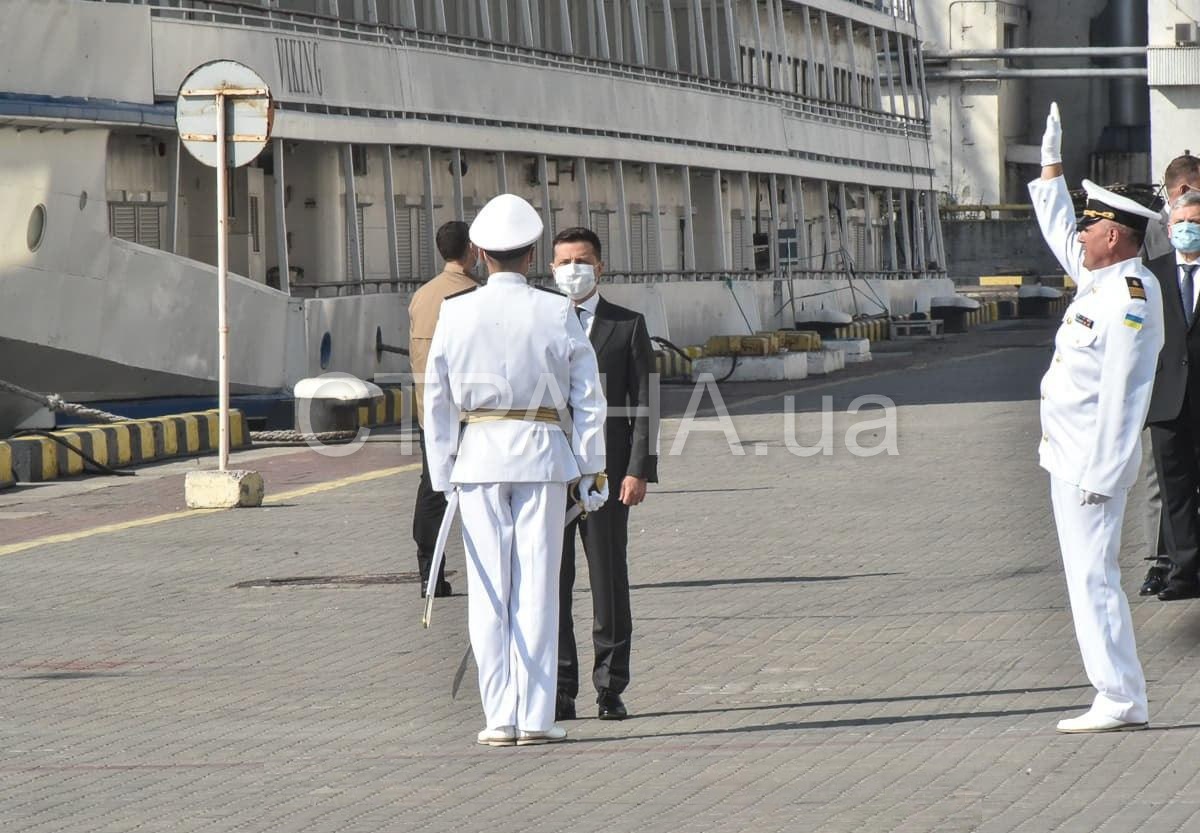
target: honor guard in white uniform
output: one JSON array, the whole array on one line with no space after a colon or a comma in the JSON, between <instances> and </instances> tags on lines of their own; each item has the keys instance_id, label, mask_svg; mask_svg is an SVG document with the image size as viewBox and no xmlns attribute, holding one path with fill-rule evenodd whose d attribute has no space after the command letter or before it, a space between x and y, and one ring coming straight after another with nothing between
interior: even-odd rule
<instances>
[{"instance_id":1,"label":"honor guard in white uniform","mask_svg":"<svg viewBox=\"0 0 1200 833\"><path fill-rule=\"evenodd\" d=\"M525 278L544 227L534 207L516 195L502 194L486 204L470 227L470 240L482 251L490 274L485 286L448 296L442 304L426 367L423 423L432 487L448 494L457 489L467 560L469 632L487 724L477 742L494 747L562 741L567 732L554 724L557 665L558 586L569 482L578 481L584 511L597 510L607 497L607 486L597 487L596 477L605 467L604 431L606 410L595 353L566 295L530 286Z\"/></svg>"},{"instance_id":2,"label":"honor guard in white uniform","mask_svg":"<svg viewBox=\"0 0 1200 833\"><path fill-rule=\"evenodd\" d=\"M1145 681L1137 653L1128 602L1121 587L1118 561L1122 523L1128 490L1136 480L1141 456L1140 445L1163 336L1162 306L1157 280L1141 262L1139 252L1147 223L1158 215L1130 199L1083 180L1089 200L1078 221L1061 170L1061 127L1056 103L1052 105L1042 146L1042 177L1028 184L1033 206L1047 244L1078 287L1055 338L1055 353L1041 384L1041 466L1050 473L1052 502L1077 638L1088 678L1098 692L1088 713L1057 723L1063 733L1114 731L1146 728L1148 717Z\"/></svg>"}]
</instances>

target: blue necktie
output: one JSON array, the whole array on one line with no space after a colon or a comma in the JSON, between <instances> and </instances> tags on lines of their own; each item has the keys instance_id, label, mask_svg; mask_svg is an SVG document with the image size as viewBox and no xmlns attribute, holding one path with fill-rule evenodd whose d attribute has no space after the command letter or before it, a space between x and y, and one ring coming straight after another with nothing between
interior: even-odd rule
<instances>
[{"instance_id":1,"label":"blue necktie","mask_svg":"<svg viewBox=\"0 0 1200 833\"><path fill-rule=\"evenodd\" d=\"M1185 320L1189 328L1193 324L1194 312L1194 274L1197 264L1181 264L1183 272L1180 283L1181 298Z\"/></svg>"}]
</instances>

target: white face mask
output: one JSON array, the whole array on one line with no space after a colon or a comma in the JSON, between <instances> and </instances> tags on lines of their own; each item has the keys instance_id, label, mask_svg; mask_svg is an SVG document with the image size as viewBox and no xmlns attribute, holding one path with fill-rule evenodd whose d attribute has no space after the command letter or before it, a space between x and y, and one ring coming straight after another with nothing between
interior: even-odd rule
<instances>
[{"instance_id":1,"label":"white face mask","mask_svg":"<svg viewBox=\"0 0 1200 833\"><path fill-rule=\"evenodd\" d=\"M554 272L555 283L559 289L574 300L581 300L590 294L596 286L595 268L591 264L572 263L555 267Z\"/></svg>"}]
</instances>

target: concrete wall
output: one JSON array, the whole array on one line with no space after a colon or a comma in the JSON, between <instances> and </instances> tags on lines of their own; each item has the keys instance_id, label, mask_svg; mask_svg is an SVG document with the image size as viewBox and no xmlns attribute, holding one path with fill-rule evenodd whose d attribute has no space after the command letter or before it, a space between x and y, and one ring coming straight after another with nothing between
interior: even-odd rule
<instances>
[{"instance_id":1,"label":"concrete wall","mask_svg":"<svg viewBox=\"0 0 1200 833\"><path fill-rule=\"evenodd\" d=\"M1034 220L1030 218L1018 220L941 221L948 259L948 273L951 278L973 281L982 275L1029 273L1043 275L1062 275L1062 268L1050 252Z\"/></svg>"}]
</instances>

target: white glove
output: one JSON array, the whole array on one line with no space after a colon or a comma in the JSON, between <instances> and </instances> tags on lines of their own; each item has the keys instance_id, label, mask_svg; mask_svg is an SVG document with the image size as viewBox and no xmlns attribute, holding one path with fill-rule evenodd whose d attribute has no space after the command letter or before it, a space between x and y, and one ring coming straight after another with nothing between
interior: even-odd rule
<instances>
[{"instance_id":1,"label":"white glove","mask_svg":"<svg viewBox=\"0 0 1200 833\"><path fill-rule=\"evenodd\" d=\"M606 480L601 489L596 490L596 482L597 476L593 474L582 475L578 485L580 500L584 512L590 513L598 510L604 505L609 496L609 488Z\"/></svg>"},{"instance_id":2,"label":"white glove","mask_svg":"<svg viewBox=\"0 0 1200 833\"><path fill-rule=\"evenodd\" d=\"M1052 102L1046 123L1046 128L1042 139L1041 150L1041 163L1043 167L1062 164L1062 128L1058 106L1056 102Z\"/></svg>"},{"instance_id":3,"label":"white glove","mask_svg":"<svg viewBox=\"0 0 1200 833\"><path fill-rule=\"evenodd\" d=\"M1111 497L1081 489L1080 492L1080 505L1097 505L1102 504L1108 501Z\"/></svg>"}]
</instances>

